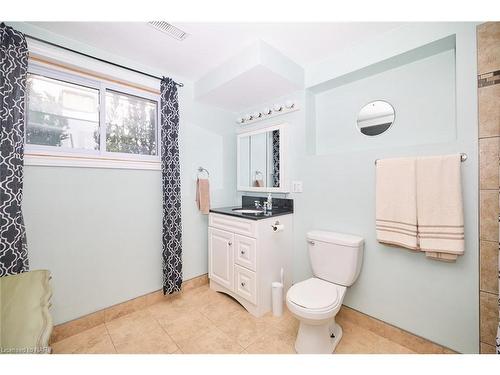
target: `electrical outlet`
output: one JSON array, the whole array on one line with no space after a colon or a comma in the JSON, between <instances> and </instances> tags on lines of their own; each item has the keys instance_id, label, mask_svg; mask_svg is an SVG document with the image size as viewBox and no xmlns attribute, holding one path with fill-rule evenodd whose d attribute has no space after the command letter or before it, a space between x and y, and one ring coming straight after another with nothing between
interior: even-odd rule
<instances>
[{"instance_id":1,"label":"electrical outlet","mask_svg":"<svg viewBox=\"0 0 500 375\"><path fill-rule=\"evenodd\" d=\"M302 181L293 181L292 184L292 192L297 193L302 193L303 189L303 186Z\"/></svg>"}]
</instances>

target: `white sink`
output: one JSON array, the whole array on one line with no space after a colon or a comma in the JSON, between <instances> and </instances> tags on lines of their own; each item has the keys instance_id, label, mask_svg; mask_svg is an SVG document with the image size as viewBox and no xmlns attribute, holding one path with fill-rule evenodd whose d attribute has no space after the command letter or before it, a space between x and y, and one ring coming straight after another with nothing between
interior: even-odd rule
<instances>
[{"instance_id":1,"label":"white sink","mask_svg":"<svg viewBox=\"0 0 500 375\"><path fill-rule=\"evenodd\" d=\"M235 208L237 209L233 209L232 211L245 214L258 214L263 213L263 210L255 209Z\"/></svg>"}]
</instances>

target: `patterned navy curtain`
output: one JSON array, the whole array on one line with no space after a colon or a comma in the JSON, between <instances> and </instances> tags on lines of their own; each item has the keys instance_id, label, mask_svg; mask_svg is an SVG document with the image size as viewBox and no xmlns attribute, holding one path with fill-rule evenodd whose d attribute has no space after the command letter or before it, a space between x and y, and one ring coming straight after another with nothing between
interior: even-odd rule
<instances>
[{"instance_id":1,"label":"patterned navy curtain","mask_svg":"<svg viewBox=\"0 0 500 375\"><path fill-rule=\"evenodd\" d=\"M273 168L272 175L272 187L279 187L280 179L280 131L275 129L272 133L272 170Z\"/></svg>"},{"instance_id":2,"label":"patterned navy curtain","mask_svg":"<svg viewBox=\"0 0 500 375\"><path fill-rule=\"evenodd\" d=\"M161 82L161 157L163 200L163 246L162 250L163 260L163 290L164 294L180 291L182 282L182 236L181 213L181 191L179 153L178 139L179 127L178 97L176 84L172 79L164 77Z\"/></svg>"},{"instance_id":3,"label":"patterned navy curtain","mask_svg":"<svg viewBox=\"0 0 500 375\"><path fill-rule=\"evenodd\" d=\"M0 88L0 119L1 123L0 132L0 276L10 275L20 273L28 270L28 263L26 237L23 216L21 211L23 180L24 130L25 96L27 75L28 57L27 43L23 34L1 23L0 28L0 69L1 73Z\"/></svg>"}]
</instances>

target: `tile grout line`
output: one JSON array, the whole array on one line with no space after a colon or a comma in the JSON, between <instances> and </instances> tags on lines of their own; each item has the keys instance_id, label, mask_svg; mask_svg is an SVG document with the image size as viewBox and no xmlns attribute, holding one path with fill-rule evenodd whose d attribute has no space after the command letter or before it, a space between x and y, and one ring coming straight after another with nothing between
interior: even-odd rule
<instances>
[{"instance_id":1,"label":"tile grout line","mask_svg":"<svg viewBox=\"0 0 500 375\"><path fill-rule=\"evenodd\" d=\"M487 139L496 138L500 138L500 135L485 135L487 136L478 137L478 140Z\"/></svg>"},{"instance_id":2,"label":"tile grout line","mask_svg":"<svg viewBox=\"0 0 500 375\"><path fill-rule=\"evenodd\" d=\"M115 351L115 354L119 354L116 348L115 344L109 331L107 326L106 322L102 323L104 324L107 334L108 335L111 342Z\"/></svg>"},{"instance_id":3,"label":"tile grout line","mask_svg":"<svg viewBox=\"0 0 500 375\"><path fill-rule=\"evenodd\" d=\"M245 350L245 348L236 340L232 338L219 328L218 324L212 320L207 316L205 316L214 326L216 330L226 337L230 340L235 342L236 344L242 348L242 350Z\"/></svg>"},{"instance_id":4,"label":"tile grout line","mask_svg":"<svg viewBox=\"0 0 500 375\"><path fill-rule=\"evenodd\" d=\"M238 341L233 339L223 331L219 328L218 324L202 311L202 309L200 309L199 313L203 316L213 324L217 331L218 331L224 335L226 337L232 341L234 341L236 344L242 348L242 351L238 352L240 353L245 350L247 349L241 345ZM204 306L208 306L217 304L217 302L213 302L206 305Z\"/></svg>"},{"instance_id":5,"label":"tile grout line","mask_svg":"<svg viewBox=\"0 0 500 375\"><path fill-rule=\"evenodd\" d=\"M160 322L152 313L151 315L164 332L172 341L177 346L177 350L184 354L180 345L168 332L166 329ZM204 284L197 287L187 290L189 291L184 291L184 293L190 293L204 286L206 284ZM203 314L202 314L200 310L200 314L209 320L215 327L215 324ZM152 306L157 304L158 303L163 302L161 301L151 305ZM169 301L170 304L173 301ZM176 353L174 352L172 353L168 353L171 354ZM148 308L149 306L145 307ZM172 320L175 321L175 320L176 319Z\"/></svg>"},{"instance_id":6,"label":"tile grout line","mask_svg":"<svg viewBox=\"0 0 500 375\"><path fill-rule=\"evenodd\" d=\"M167 331L156 317L152 314L150 314L158 325L159 325L161 329L172 341L176 346L177 348L176 352L178 349L179 350L180 350L182 354L182 350L179 344ZM175 353L175 351L173 352L167 354L171 354Z\"/></svg>"},{"instance_id":7,"label":"tile grout line","mask_svg":"<svg viewBox=\"0 0 500 375\"><path fill-rule=\"evenodd\" d=\"M209 303L199 308L198 312L211 323L216 330L230 340L235 342L242 350L238 353L242 353L245 349L238 341L232 338L219 328L219 325L213 320L205 313L203 313L203 307L214 305L215 305L219 302L215 301L210 303Z\"/></svg>"},{"instance_id":8,"label":"tile grout line","mask_svg":"<svg viewBox=\"0 0 500 375\"><path fill-rule=\"evenodd\" d=\"M498 298L499 294L500 293L491 292L483 290L480 290L480 292L492 295L493 296L497 296Z\"/></svg>"}]
</instances>

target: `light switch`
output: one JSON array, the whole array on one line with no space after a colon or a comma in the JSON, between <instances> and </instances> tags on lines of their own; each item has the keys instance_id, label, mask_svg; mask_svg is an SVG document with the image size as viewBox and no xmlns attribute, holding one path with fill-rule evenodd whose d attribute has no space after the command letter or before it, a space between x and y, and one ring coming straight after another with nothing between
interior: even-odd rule
<instances>
[{"instance_id":1,"label":"light switch","mask_svg":"<svg viewBox=\"0 0 500 375\"><path fill-rule=\"evenodd\" d=\"M292 192L297 193L302 193L303 189L303 186L302 181L293 181L292 184Z\"/></svg>"}]
</instances>

